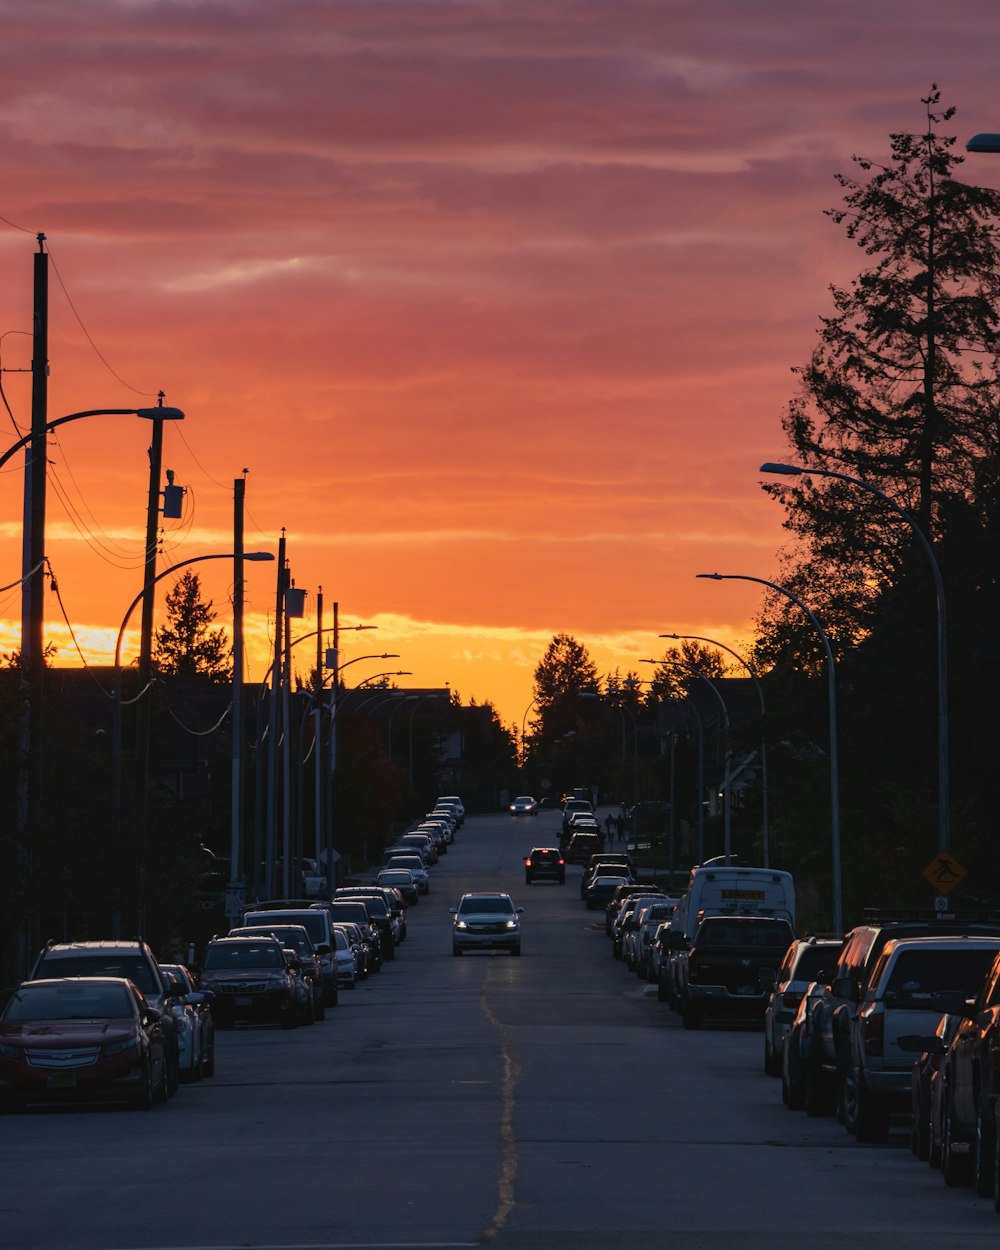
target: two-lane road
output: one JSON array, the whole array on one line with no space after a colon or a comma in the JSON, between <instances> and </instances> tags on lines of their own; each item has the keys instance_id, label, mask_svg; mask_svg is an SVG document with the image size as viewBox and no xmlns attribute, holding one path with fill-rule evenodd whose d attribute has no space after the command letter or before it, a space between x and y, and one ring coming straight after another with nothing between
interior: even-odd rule
<instances>
[{"instance_id":1,"label":"two-lane road","mask_svg":"<svg viewBox=\"0 0 1000 1250\"><path fill-rule=\"evenodd\" d=\"M559 815L471 817L432 873L431 892L409 915L409 936L396 959L310 1029L245 1028L219 1035L216 1078L180 1090L171 1104L150 1113L61 1111L0 1119L0 1241L6 1250L109 1250L212 1247L468 1246L487 1242L520 1250L651 1245L689 1250L754 1249L792 1242L821 1250L919 1250L955 1245L992 1248L1000 1235L1000 1217L968 1191L954 1191L911 1157L901 1134L885 1147L858 1147L837 1123L784 1110L778 1083L762 1075L760 1033L709 1029L693 1035L611 956L600 918L578 900L579 868L570 868L566 885L524 885L522 854L532 846L558 843ZM523 958L499 954L452 956L449 909L466 889L508 889L523 909Z\"/></svg>"}]
</instances>

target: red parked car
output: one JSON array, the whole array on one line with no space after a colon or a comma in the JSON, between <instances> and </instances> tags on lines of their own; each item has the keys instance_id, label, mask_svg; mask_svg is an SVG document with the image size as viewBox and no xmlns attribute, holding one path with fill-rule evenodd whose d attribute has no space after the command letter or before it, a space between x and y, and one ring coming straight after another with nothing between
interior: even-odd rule
<instances>
[{"instance_id":1,"label":"red parked car","mask_svg":"<svg viewBox=\"0 0 1000 1250\"><path fill-rule=\"evenodd\" d=\"M7 1106L39 1102L121 1100L138 1109L149 1110L155 1102L168 1100L167 1043L159 1012L149 1006L136 986L125 978L64 978L24 982L15 991L0 1017L0 1102Z\"/></svg>"}]
</instances>

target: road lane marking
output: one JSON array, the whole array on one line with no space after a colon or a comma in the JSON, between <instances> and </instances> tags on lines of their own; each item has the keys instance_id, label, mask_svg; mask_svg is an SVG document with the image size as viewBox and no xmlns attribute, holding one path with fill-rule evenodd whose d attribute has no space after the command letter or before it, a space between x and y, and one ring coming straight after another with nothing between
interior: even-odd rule
<instances>
[{"instance_id":1,"label":"road lane marking","mask_svg":"<svg viewBox=\"0 0 1000 1250\"><path fill-rule=\"evenodd\" d=\"M484 983L480 1004L483 1013L500 1034L503 1065L502 1102L500 1129L503 1152L500 1174L498 1181L498 1205L491 1224L484 1232L483 1239L487 1241L496 1236L505 1226L509 1216L516 1204L514 1186L518 1168L517 1144L513 1124L515 1104L514 1089L521 1070L515 1057L510 1029L497 1018L489 1005L487 994L493 975L492 962Z\"/></svg>"}]
</instances>

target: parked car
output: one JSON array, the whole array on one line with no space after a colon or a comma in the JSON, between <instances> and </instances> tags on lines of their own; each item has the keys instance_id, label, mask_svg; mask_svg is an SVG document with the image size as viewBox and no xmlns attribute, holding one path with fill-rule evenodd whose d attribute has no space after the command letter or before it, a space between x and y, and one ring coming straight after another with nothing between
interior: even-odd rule
<instances>
[{"instance_id":1,"label":"parked car","mask_svg":"<svg viewBox=\"0 0 1000 1250\"><path fill-rule=\"evenodd\" d=\"M848 1043L850 1022L867 989L870 976L886 943L891 940L930 936L948 936L966 933L984 936L1000 935L1000 926L958 916L943 917L929 912L926 918L901 918L890 913L883 916L877 914L848 932L832 977L817 1007L817 1030L807 1061L810 1071L806 1078L808 1110L811 1094L816 1105L823 1105L831 1115L836 1108L843 1115L842 1097L845 1074L850 1062Z\"/></svg>"},{"instance_id":2,"label":"parked car","mask_svg":"<svg viewBox=\"0 0 1000 1250\"><path fill-rule=\"evenodd\" d=\"M430 880L426 865L419 853L411 847L392 847L383 852L382 865L384 869L393 868L406 869L410 871L417 885L418 892L425 895L429 893Z\"/></svg>"},{"instance_id":3,"label":"parked car","mask_svg":"<svg viewBox=\"0 0 1000 1250\"><path fill-rule=\"evenodd\" d=\"M817 1004L822 997L824 986L822 982L814 981L807 986L798 1004L791 1024L785 1035L781 1051L782 1065L782 1101L791 1111L806 1107L808 1114L815 1115L823 1109L814 1102L809 1102L809 1092L806 1080L808 1069L805 1061L813 1044Z\"/></svg>"},{"instance_id":4,"label":"parked car","mask_svg":"<svg viewBox=\"0 0 1000 1250\"><path fill-rule=\"evenodd\" d=\"M136 985L126 978L98 977L44 978L22 983L14 992L0 1017L0 1105L6 1109L31 1103L121 1101L145 1111L168 1098L169 1042L161 1013L150 1006Z\"/></svg>"},{"instance_id":5,"label":"parked car","mask_svg":"<svg viewBox=\"0 0 1000 1250\"><path fill-rule=\"evenodd\" d=\"M812 982L829 979L843 944L842 939L809 935L791 943L777 972L774 985L769 995L764 1017L764 1070L768 1075L780 1077L782 1073L782 1052L784 1041L806 989Z\"/></svg>"},{"instance_id":6,"label":"parked car","mask_svg":"<svg viewBox=\"0 0 1000 1250\"><path fill-rule=\"evenodd\" d=\"M167 1043L167 1086L169 1096L175 1092L179 1081L179 1046L176 1022L169 1009L176 992L173 984L166 979L150 947L144 942L137 940L97 940L73 942L48 942L36 958L28 979L32 980L71 977L118 977L130 979L142 995L147 1005L163 1015L163 1029Z\"/></svg>"},{"instance_id":7,"label":"parked car","mask_svg":"<svg viewBox=\"0 0 1000 1250\"><path fill-rule=\"evenodd\" d=\"M944 1012L933 1034L927 1036L902 1034L897 1042L904 1053L917 1055L910 1073L911 1109L911 1153L935 1167L939 1167L944 1114L944 1084L941 1078L942 1063L961 1021L961 1016Z\"/></svg>"},{"instance_id":8,"label":"parked car","mask_svg":"<svg viewBox=\"0 0 1000 1250\"><path fill-rule=\"evenodd\" d=\"M996 1197L997 1147L996 1129L998 1096L1000 1092L1000 960L998 956L971 1002L963 1000L963 989L953 989L936 997L934 1007L947 1011L955 1023L941 1067L944 1120L941 1164L946 1180L953 1184L972 1180L980 1197Z\"/></svg>"},{"instance_id":9,"label":"parked car","mask_svg":"<svg viewBox=\"0 0 1000 1250\"><path fill-rule=\"evenodd\" d=\"M358 957L345 929L340 926L336 926L333 933L335 943L334 952L339 988L355 989L359 975Z\"/></svg>"},{"instance_id":10,"label":"parked car","mask_svg":"<svg viewBox=\"0 0 1000 1250\"><path fill-rule=\"evenodd\" d=\"M563 804L562 821L562 831L565 836L569 833L571 822L574 815L585 815L596 821L592 805L588 800L580 798L567 798Z\"/></svg>"},{"instance_id":11,"label":"parked car","mask_svg":"<svg viewBox=\"0 0 1000 1250\"><path fill-rule=\"evenodd\" d=\"M650 961L650 954L654 936L662 924L670 921L676 906L676 899L667 897L645 904L640 910L636 918L637 924L627 948L623 953L627 966L641 978L649 979Z\"/></svg>"},{"instance_id":12,"label":"parked car","mask_svg":"<svg viewBox=\"0 0 1000 1250\"><path fill-rule=\"evenodd\" d=\"M370 973L370 963L374 958L368 941L358 925L352 922L344 921L338 921L333 925L334 931L342 934L347 942L355 961L355 981L366 979Z\"/></svg>"},{"instance_id":13,"label":"parked car","mask_svg":"<svg viewBox=\"0 0 1000 1250\"><path fill-rule=\"evenodd\" d=\"M538 880L552 880L560 884L565 884L566 863L558 848L548 847L534 847L525 858L525 882L529 885Z\"/></svg>"},{"instance_id":14,"label":"parked car","mask_svg":"<svg viewBox=\"0 0 1000 1250\"><path fill-rule=\"evenodd\" d=\"M160 969L173 982L178 995L169 999L169 1009L177 1024L178 1035L179 1071L181 1079L194 1082L214 1075L214 1026L210 1006L213 995L210 991L200 989L192 973L185 965L163 964Z\"/></svg>"},{"instance_id":15,"label":"parked car","mask_svg":"<svg viewBox=\"0 0 1000 1250\"><path fill-rule=\"evenodd\" d=\"M567 848L565 852L566 863L581 864L587 862L591 856L602 849L604 840L602 832L595 830L591 831L581 830L572 834Z\"/></svg>"},{"instance_id":16,"label":"parked car","mask_svg":"<svg viewBox=\"0 0 1000 1250\"><path fill-rule=\"evenodd\" d=\"M419 901L419 888L413 873L409 868L381 868L376 877L376 885L398 889L405 903L409 906L415 906Z\"/></svg>"},{"instance_id":17,"label":"parked car","mask_svg":"<svg viewBox=\"0 0 1000 1250\"><path fill-rule=\"evenodd\" d=\"M772 916L742 915L706 916L698 925L690 945L684 935L673 928L670 941L671 951L680 955L677 965L676 1005L686 1029L700 1029L707 1016L723 1016L748 1020L763 1019L769 992L767 974L775 975L794 936L790 921Z\"/></svg>"},{"instance_id":18,"label":"parked car","mask_svg":"<svg viewBox=\"0 0 1000 1250\"><path fill-rule=\"evenodd\" d=\"M910 1108L912 1059L899 1045L899 1036L928 1033L936 1027L942 1012L934 1005L934 995L947 990L958 991L968 1001L974 1000L1000 948L1000 937L986 938L964 936L894 939L884 946L864 992L855 999L856 1007L848 1026L848 1062L842 1080L841 1096L845 1128L863 1142L882 1141L888 1134L891 1111ZM942 1146L947 1157L950 1143L947 1128Z\"/></svg>"},{"instance_id":19,"label":"parked car","mask_svg":"<svg viewBox=\"0 0 1000 1250\"><path fill-rule=\"evenodd\" d=\"M301 925L306 929L320 960L324 1006L335 1008L338 1004L338 991L337 972L333 955L332 921L327 903L312 902L302 906L294 906L294 900L275 900L271 902L259 903L243 914L242 927L270 927L276 925Z\"/></svg>"},{"instance_id":20,"label":"parked car","mask_svg":"<svg viewBox=\"0 0 1000 1250\"><path fill-rule=\"evenodd\" d=\"M279 940L284 948L293 950L302 965L304 975L308 977L313 1003L311 1010L312 1019L322 1021L325 1017L325 994L323 981L324 975L323 961L305 925L280 924L247 926L231 930L229 936L273 936Z\"/></svg>"},{"instance_id":21,"label":"parked car","mask_svg":"<svg viewBox=\"0 0 1000 1250\"><path fill-rule=\"evenodd\" d=\"M455 956L476 950L507 950L512 956L520 956L522 948L521 930L518 918L523 909L515 907L509 894L501 892L471 892L463 895L457 907L450 909L452 917L452 949Z\"/></svg>"},{"instance_id":22,"label":"parked car","mask_svg":"<svg viewBox=\"0 0 1000 1250\"><path fill-rule=\"evenodd\" d=\"M201 980L204 987L213 991L212 1011L217 1028L230 1029L239 1021L276 1022L286 1029L295 1028L300 1020L295 981L281 943L272 936L237 936L212 939L207 945L202 963Z\"/></svg>"}]
</instances>

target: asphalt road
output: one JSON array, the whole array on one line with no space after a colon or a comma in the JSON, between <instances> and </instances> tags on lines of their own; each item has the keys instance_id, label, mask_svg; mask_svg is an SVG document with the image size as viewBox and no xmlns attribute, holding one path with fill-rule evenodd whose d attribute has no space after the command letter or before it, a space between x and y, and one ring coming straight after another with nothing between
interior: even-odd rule
<instances>
[{"instance_id":1,"label":"asphalt road","mask_svg":"<svg viewBox=\"0 0 1000 1250\"><path fill-rule=\"evenodd\" d=\"M431 894L409 913L409 936L397 958L316 1025L287 1033L271 1027L244 1027L218 1037L217 1076L181 1090L168 1105L146 1113L113 1110L36 1112L0 1118L0 1244L7 1250L147 1250L211 1248L460 1247L491 1243L500 1250L667 1246L683 1250L753 1250L791 1241L818 1250L913 1250L959 1244L971 1250L998 1244L1000 1220L989 1203L953 1189L911 1156L902 1126L885 1146L861 1147L833 1120L812 1120L782 1107L779 1084L761 1073L761 1033L736 1029L686 1033L674 1014L612 958L598 915L582 908L575 868L565 884L524 885L521 856L529 847L557 841L558 812L530 818L472 817L432 873ZM505 888L523 908L523 956L451 954L449 909L464 889Z\"/></svg>"}]
</instances>

